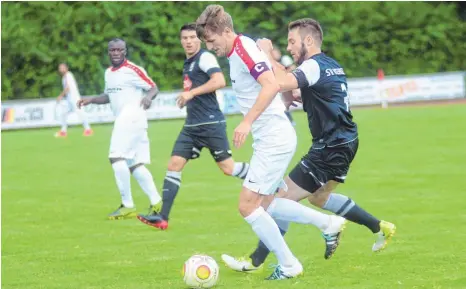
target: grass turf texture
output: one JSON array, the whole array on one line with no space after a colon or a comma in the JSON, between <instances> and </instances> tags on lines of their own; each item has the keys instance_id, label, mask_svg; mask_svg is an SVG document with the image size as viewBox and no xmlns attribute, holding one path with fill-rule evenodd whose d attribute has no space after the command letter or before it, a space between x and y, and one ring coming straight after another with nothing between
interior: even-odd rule
<instances>
[{"instance_id":1,"label":"grass turf texture","mask_svg":"<svg viewBox=\"0 0 466 289\"><path fill-rule=\"evenodd\" d=\"M197 252L207 254L216 259L220 267L220 280L217 288L459 288L466 288L465 202L466 174L466 105L448 105L444 106L354 110L360 130L360 148L346 183L337 190L350 196L360 205L379 217L395 223L399 229L387 250L377 254L370 252L374 238L367 229L355 224L349 224L342 238L342 243L335 256L327 261L323 258L324 244L317 229L309 226L292 224L286 239L292 250L304 265L306 275L297 279L275 282L263 280L271 271L256 275L247 275L230 271L219 261L222 253L242 255L251 251L256 244L256 236L236 210L241 183L238 179L223 176L206 149L200 159L188 163L183 173L182 185L172 213L169 230L162 233L135 220L109 221L105 217L119 205L119 195L107 157L111 125L95 126L95 135L90 138L81 137L81 128L71 128L67 139L54 139L52 129L2 132L2 288L60 289L65 288L135 288L186 288L182 280L181 271L184 261ZM152 163L149 167L161 193L164 174L173 144L182 125L182 120L151 122L149 132L151 141ZM308 149L310 138L304 113L298 112L293 114L297 122L299 143L292 167ZM133 194L139 212L145 212L149 203L146 197L132 178ZM233 152L237 161L248 161L252 151L250 137L244 147ZM232 115L228 120L229 137L241 118ZM275 257L270 256L266 264L275 263Z\"/></svg>"}]
</instances>

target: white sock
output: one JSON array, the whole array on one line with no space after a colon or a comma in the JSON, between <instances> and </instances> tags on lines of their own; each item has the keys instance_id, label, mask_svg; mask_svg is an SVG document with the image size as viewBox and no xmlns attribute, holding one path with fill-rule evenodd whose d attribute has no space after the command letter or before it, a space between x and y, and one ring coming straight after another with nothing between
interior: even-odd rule
<instances>
[{"instance_id":1,"label":"white sock","mask_svg":"<svg viewBox=\"0 0 466 289\"><path fill-rule=\"evenodd\" d=\"M266 213L262 207L259 207L253 212L248 216L244 218L251 226L254 231L260 239L267 247L272 253L273 251L277 258L280 265L287 267L291 267L295 264L297 260L292 253L283 238L281 234L277 225L270 215Z\"/></svg>"},{"instance_id":2,"label":"white sock","mask_svg":"<svg viewBox=\"0 0 466 289\"><path fill-rule=\"evenodd\" d=\"M161 200L161 198L156 188L152 175L148 169L143 165L138 167L133 171L133 176L135 177L139 184L142 189L146 194L149 197L151 205L155 205L159 203Z\"/></svg>"},{"instance_id":3,"label":"white sock","mask_svg":"<svg viewBox=\"0 0 466 289\"><path fill-rule=\"evenodd\" d=\"M283 220L279 219L273 218L276 223L281 231L287 232L288 231L290 222L288 221Z\"/></svg>"},{"instance_id":4,"label":"white sock","mask_svg":"<svg viewBox=\"0 0 466 289\"><path fill-rule=\"evenodd\" d=\"M232 176L239 177L237 178L243 179L245 178L247 174L249 169L249 163L235 162L232 174Z\"/></svg>"},{"instance_id":5,"label":"white sock","mask_svg":"<svg viewBox=\"0 0 466 289\"><path fill-rule=\"evenodd\" d=\"M303 205L299 203L288 199L280 198L275 198L269 206L267 212L275 219L285 220L286 221L304 224L311 224L317 227L322 231L326 230L330 224L330 215L325 214L311 208Z\"/></svg>"},{"instance_id":6,"label":"white sock","mask_svg":"<svg viewBox=\"0 0 466 289\"><path fill-rule=\"evenodd\" d=\"M87 116L83 110L81 109L77 109L76 111L81 120L82 120L84 129L86 130L90 129L90 126L88 122Z\"/></svg>"},{"instance_id":7,"label":"white sock","mask_svg":"<svg viewBox=\"0 0 466 289\"><path fill-rule=\"evenodd\" d=\"M128 208L134 208L134 203L132 197L130 179L130 171L127 165L126 161L118 161L112 164L112 166L114 171L116 183L120 192L123 205Z\"/></svg>"},{"instance_id":8,"label":"white sock","mask_svg":"<svg viewBox=\"0 0 466 289\"><path fill-rule=\"evenodd\" d=\"M61 131L66 132L67 132L67 119L68 113L62 113L60 118L61 122Z\"/></svg>"}]
</instances>

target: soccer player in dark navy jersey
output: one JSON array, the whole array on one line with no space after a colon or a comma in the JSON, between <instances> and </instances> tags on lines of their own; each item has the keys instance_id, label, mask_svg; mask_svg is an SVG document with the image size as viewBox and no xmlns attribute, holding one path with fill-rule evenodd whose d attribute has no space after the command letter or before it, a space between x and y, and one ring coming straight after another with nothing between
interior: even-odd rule
<instances>
[{"instance_id":1,"label":"soccer player in dark navy jersey","mask_svg":"<svg viewBox=\"0 0 466 289\"><path fill-rule=\"evenodd\" d=\"M235 162L232 158L226 131L226 125L224 116L219 107L216 96L216 90L225 87L225 78L215 56L206 50L201 48L201 43L196 34L196 24L184 24L180 30L181 43L186 54L183 70L183 81L184 91L178 96L177 103L180 107L187 106L187 116L183 127L175 143L164 182L163 191L163 203L161 212L147 215L138 215L140 221L163 230L168 227L168 217L181 183L181 173L188 160L198 158L203 147L209 148L212 156L221 170L227 175L234 176L242 179L246 177L249 167L248 163Z\"/></svg>"},{"instance_id":2,"label":"soccer player in dark navy jersey","mask_svg":"<svg viewBox=\"0 0 466 289\"><path fill-rule=\"evenodd\" d=\"M266 52L273 66L274 72L282 91L287 91L298 88L301 90L301 97L304 111L306 112L313 141L309 151L289 174L285 181L288 187L287 191L281 190L277 196L287 198L297 201L307 198L312 204L341 216L351 221L365 226L376 235L376 240L372 248L374 252L384 249L388 241L395 232L395 225L385 221L381 221L365 211L348 197L333 192L339 183L344 183L351 163L355 157L358 147L358 131L350 109L345 71L338 62L321 52L323 34L320 24L315 20L307 18L291 22L288 28L288 50L299 67L293 71L287 73L283 67L272 58L273 45L268 39L257 40L258 45ZM260 242L258 247L249 258L253 266L257 268L261 266L269 252ZM332 242L338 245L339 235L333 240L326 240L327 246L325 258L331 257L333 253L332 246L328 246ZM230 262L229 267L234 269L236 265ZM244 258L238 258L237 261L244 262Z\"/></svg>"}]
</instances>

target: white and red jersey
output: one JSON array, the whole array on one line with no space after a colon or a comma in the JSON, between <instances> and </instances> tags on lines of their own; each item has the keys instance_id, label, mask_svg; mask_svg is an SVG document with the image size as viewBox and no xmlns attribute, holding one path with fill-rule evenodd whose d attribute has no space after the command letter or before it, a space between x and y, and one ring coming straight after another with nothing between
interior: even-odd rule
<instances>
[{"instance_id":1,"label":"white and red jersey","mask_svg":"<svg viewBox=\"0 0 466 289\"><path fill-rule=\"evenodd\" d=\"M76 81L73 74L69 71L62 76L62 84L63 88L68 87L68 91L66 95L65 96L68 100L73 101L77 101L80 97L80 95Z\"/></svg>"},{"instance_id":2,"label":"white and red jersey","mask_svg":"<svg viewBox=\"0 0 466 289\"><path fill-rule=\"evenodd\" d=\"M238 103L241 111L245 116L255 103L260 91L262 87L256 80L263 72L272 70L272 66L266 55L256 44L254 40L243 35L238 35L234 42L233 49L228 55L230 67L230 76L233 88L236 94ZM285 106L279 97L275 97L271 103L259 117L255 123L264 123L272 115L284 116Z\"/></svg>"},{"instance_id":3,"label":"white and red jersey","mask_svg":"<svg viewBox=\"0 0 466 289\"><path fill-rule=\"evenodd\" d=\"M156 85L147 74L143 68L127 60L126 60L118 67L109 67L105 73L105 92L109 97L112 110L117 119L122 118L132 121L144 119L147 122L146 114L141 105L141 100L146 94L146 92Z\"/></svg>"}]
</instances>

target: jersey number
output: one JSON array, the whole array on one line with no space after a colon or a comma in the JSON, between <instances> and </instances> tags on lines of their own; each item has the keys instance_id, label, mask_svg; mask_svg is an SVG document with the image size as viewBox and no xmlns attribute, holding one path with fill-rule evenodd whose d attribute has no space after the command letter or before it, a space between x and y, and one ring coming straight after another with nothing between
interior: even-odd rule
<instances>
[{"instance_id":1,"label":"jersey number","mask_svg":"<svg viewBox=\"0 0 466 289\"><path fill-rule=\"evenodd\" d=\"M341 87L342 92L344 92L346 96L344 98L344 102L346 106L346 111L350 112L349 111L349 107L350 105L349 100L349 96L347 95L347 91L346 87L344 83L343 84L342 82Z\"/></svg>"}]
</instances>

